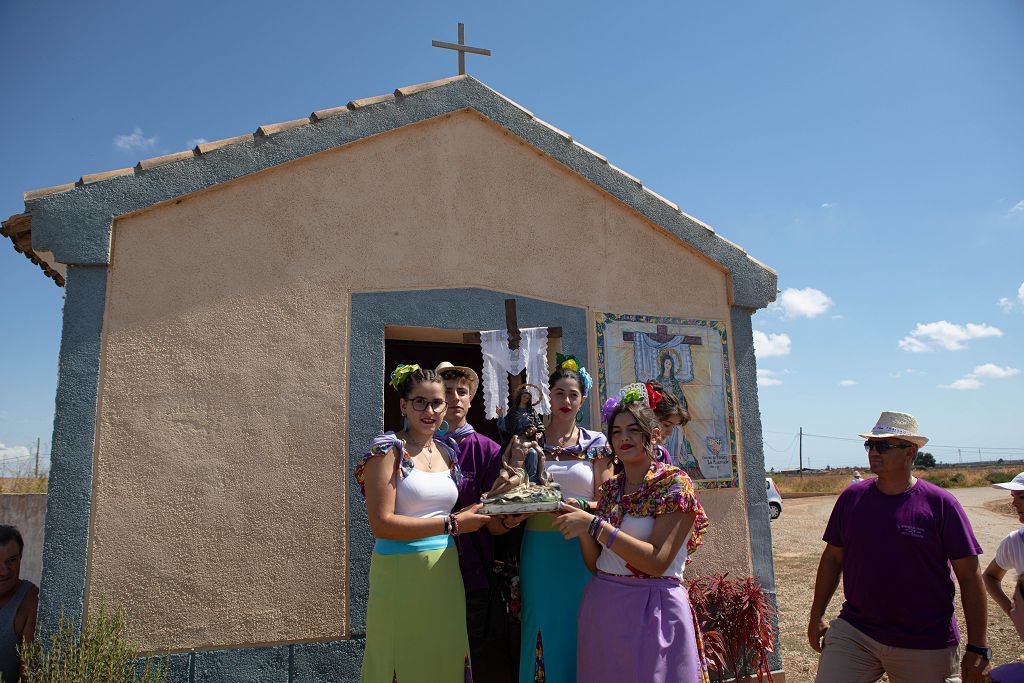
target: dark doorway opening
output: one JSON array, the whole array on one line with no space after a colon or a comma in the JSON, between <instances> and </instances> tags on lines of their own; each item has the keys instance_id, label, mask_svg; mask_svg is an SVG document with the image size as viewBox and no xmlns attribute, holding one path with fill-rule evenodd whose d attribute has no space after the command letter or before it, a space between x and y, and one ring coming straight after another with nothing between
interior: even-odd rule
<instances>
[{"instance_id":1,"label":"dark doorway opening","mask_svg":"<svg viewBox=\"0 0 1024 683\"><path fill-rule=\"evenodd\" d=\"M482 357L479 345L441 342L385 339L384 398L384 429L398 431L402 425L402 416L400 411L398 394L388 385L391 372L398 363L417 364L424 368L434 368L443 361L471 368L482 376ZM498 432L495 421L486 420L482 397L479 388L470 408L467 420L480 433L498 442Z\"/></svg>"}]
</instances>

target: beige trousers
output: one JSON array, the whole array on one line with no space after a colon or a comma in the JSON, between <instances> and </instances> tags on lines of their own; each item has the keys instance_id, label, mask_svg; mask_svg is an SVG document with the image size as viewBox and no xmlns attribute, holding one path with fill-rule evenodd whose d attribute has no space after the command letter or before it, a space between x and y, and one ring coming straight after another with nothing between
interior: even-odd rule
<instances>
[{"instance_id":1,"label":"beige trousers","mask_svg":"<svg viewBox=\"0 0 1024 683\"><path fill-rule=\"evenodd\" d=\"M824 640L823 650L819 662L816 683L874 683L886 672L891 683L960 683L959 666L960 658L958 646L932 650L922 650L887 646L869 637L847 622L836 618L831 623Z\"/></svg>"}]
</instances>

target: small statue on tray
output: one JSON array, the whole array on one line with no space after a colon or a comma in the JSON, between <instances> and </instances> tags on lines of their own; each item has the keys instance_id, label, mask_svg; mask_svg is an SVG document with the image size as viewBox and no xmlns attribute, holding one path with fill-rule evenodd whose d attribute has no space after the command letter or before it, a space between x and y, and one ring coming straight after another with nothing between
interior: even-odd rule
<instances>
[{"instance_id":1,"label":"small statue on tray","mask_svg":"<svg viewBox=\"0 0 1024 683\"><path fill-rule=\"evenodd\" d=\"M498 429L504 448L501 472L491 489L481 500L485 505L488 512L498 512L501 508L516 507L516 511L525 506L554 509L562 497L560 488L544 470L545 458L540 441L543 435L543 420L534 408L536 404L530 391L532 385L524 384L514 392L509 412L498 420Z\"/></svg>"}]
</instances>

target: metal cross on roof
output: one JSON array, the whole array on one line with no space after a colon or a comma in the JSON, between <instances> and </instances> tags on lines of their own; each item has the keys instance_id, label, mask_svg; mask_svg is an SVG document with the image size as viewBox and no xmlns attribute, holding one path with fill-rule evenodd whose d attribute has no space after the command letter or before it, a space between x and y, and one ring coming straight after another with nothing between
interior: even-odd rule
<instances>
[{"instance_id":1,"label":"metal cross on roof","mask_svg":"<svg viewBox=\"0 0 1024 683\"><path fill-rule=\"evenodd\" d=\"M465 66L465 52L487 56L491 56L491 50L467 46L465 43L465 37L464 24L460 22L458 25L458 43L456 44L432 40L432 46L440 48L455 50L458 52L458 58L459 74L462 75L466 73Z\"/></svg>"}]
</instances>

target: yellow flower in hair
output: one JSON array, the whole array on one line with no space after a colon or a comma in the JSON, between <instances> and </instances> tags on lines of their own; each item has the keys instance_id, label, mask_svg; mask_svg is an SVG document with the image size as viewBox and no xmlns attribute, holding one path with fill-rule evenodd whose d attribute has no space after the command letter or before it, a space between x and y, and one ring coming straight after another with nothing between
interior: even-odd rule
<instances>
[{"instance_id":1,"label":"yellow flower in hair","mask_svg":"<svg viewBox=\"0 0 1024 683\"><path fill-rule=\"evenodd\" d=\"M391 374L389 383L392 388L401 393L403 384L408 376L416 371L420 370L420 366L416 364L409 365L399 364Z\"/></svg>"},{"instance_id":2,"label":"yellow flower in hair","mask_svg":"<svg viewBox=\"0 0 1024 683\"><path fill-rule=\"evenodd\" d=\"M562 363L561 367L575 372L579 372L579 366L576 360L571 358Z\"/></svg>"}]
</instances>

